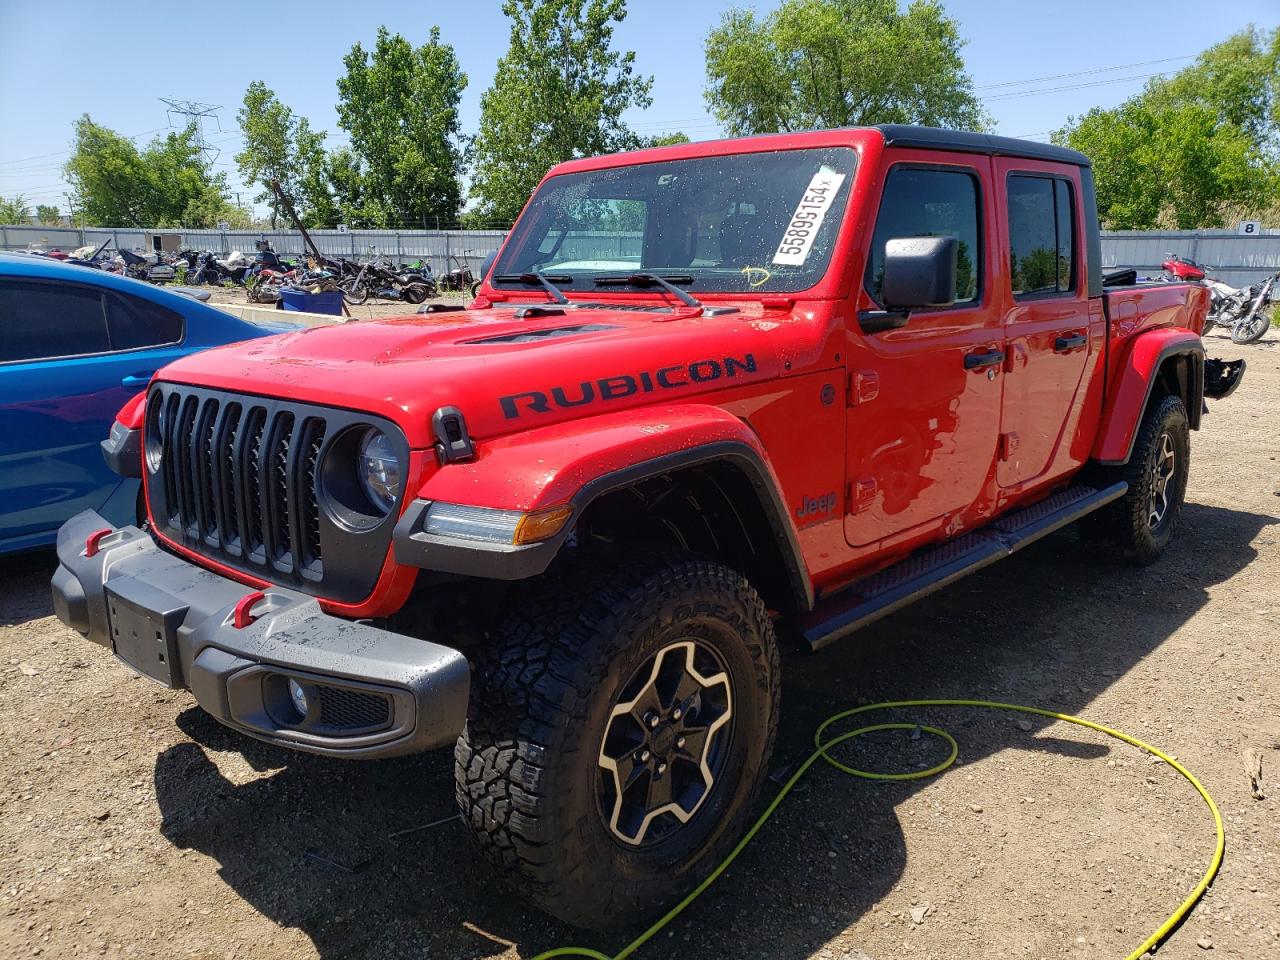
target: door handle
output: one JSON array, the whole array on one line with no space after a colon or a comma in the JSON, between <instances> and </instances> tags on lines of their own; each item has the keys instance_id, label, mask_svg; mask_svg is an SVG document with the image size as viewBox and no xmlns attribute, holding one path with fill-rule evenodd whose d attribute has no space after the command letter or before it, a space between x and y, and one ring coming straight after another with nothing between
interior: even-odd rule
<instances>
[{"instance_id":1,"label":"door handle","mask_svg":"<svg viewBox=\"0 0 1280 960\"><path fill-rule=\"evenodd\" d=\"M1054 344L1054 351L1060 353L1070 352L1083 347L1087 345L1088 339L1086 335L1082 333L1076 333L1068 335L1062 336L1056 338Z\"/></svg>"},{"instance_id":2,"label":"door handle","mask_svg":"<svg viewBox=\"0 0 1280 960\"><path fill-rule=\"evenodd\" d=\"M141 371L123 377L120 384L125 387L132 387L136 386L145 387L149 382L155 371Z\"/></svg>"},{"instance_id":3,"label":"door handle","mask_svg":"<svg viewBox=\"0 0 1280 960\"><path fill-rule=\"evenodd\" d=\"M997 366L1003 363L1005 356L1003 351L996 350L967 353L964 358L964 366L966 370L974 370Z\"/></svg>"}]
</instances>

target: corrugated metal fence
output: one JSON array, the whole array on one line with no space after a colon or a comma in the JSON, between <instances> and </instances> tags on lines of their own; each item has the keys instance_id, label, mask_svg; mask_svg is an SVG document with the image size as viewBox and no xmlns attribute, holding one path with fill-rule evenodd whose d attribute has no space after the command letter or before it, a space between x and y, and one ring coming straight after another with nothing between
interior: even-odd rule
<instances>
[{"instance_id":1,"label":"corrugated metal fence","mask_svg":"<svg viewBox=\"0 0 1280 960\"><path fill-rule=\"evenodd\" d=\"M1206 265L1214 277L1236 286L1248 284L1280 269L1280 230L1270 230L1251 237L1228 231L1122 231L1102 233L1104 269L1136 268L1141 276L1158 273L1166 254L1175 253ZM427 259L437 274L448 269L453 258L467 258L474 271L487 254L497 249L506 233L502 231L390 231L358 230L345 233L320 229L311 234L321 251L327 255L363 258L376 255L398 260ZM1 226L0 249L21 249L33 244L66 250L97 244L110 237L115 248L142 249L145 231L133 229ZM175 230L158 232L181 233L183 247L228 253L236 248L252 256L256 240L268 238L278 253L304 253L301 236L295 231L251 231ZM615 237L610 242L620 244L615 255L635 254L635 250ZM590 243L581 255L603 256L605 252Z\"/></svg>"},{"instance_id":2,"label":"corrugated metal fence","mask_svg":"<svg viewBox=\"0 0 1280 960\"><path fill-rule=\"evenodd\" d=\"M1250 284L1280 269L1280 230L1268 230L1256 235L1242 235L1232 231L1126 231L1104 232L1102 238L1103 267L1107 270L1135 268L1141 276L1160 273L1160 264L1170 252L1205 265L1211 277L1235 286Z\"/></svg>"}]
</instances>

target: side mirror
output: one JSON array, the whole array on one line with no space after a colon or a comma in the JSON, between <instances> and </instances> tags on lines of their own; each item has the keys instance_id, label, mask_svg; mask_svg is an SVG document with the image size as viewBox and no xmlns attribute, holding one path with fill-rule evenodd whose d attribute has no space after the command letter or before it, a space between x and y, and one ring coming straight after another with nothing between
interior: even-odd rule
<instances>
[{"instance_id":1,"label":"side mirror","mask_svg":"<svg viewBox=\"0 0 1280 960\"><path fill-rule=\"evenodd\" d=\"M958 241L952 236L892 238L886 244L881 290L883 300L889 309L948 306L954 303L957 274Z\"/></svg>"}]
</instances>

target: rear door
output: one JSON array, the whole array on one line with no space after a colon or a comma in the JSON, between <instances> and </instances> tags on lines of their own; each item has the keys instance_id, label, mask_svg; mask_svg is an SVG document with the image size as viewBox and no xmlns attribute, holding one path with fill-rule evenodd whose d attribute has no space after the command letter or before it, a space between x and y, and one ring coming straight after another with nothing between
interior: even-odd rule
<instances>
[{"instance_id":1,"label":"rear door","mask_svg":"<svg viewBox=\"0 0 1280 960\"><path fill-rule=\"evenodd\" d=\"M153 371L180 354L184 330L181 315L144 300L85 284L53 280L0 277L0 546L54 531L69 517L85 509L101 509L122 483L105 465L100 446L116 413L130 397L144 389Z\"/></svg>"},{"instance_id":2,"label":"rear door","mask_svg":"<svg viewBox=\"0 0 1280 960\"><path fill-rule=\"evenodd\" d=\"M896 535L924 535L976 502L990 473L996 445L1000 405L1002 342L1000 303L986 278L994 248L991 227L995 210L988 157L972 156L940 164L937 152L892 150L877 213L859 304L859 317L882 307L879 297L885 243L893 238L950 235L959 239L956 303L949 308L913 310L904 326L879 332L864 332L859 318L852 319L849 364L851 380L846 444L849 487L845 526L847 542L858 548Z\"/></svg>"},{"instance_id":3,"label":"rear door","mask_svg":"<svg viewBox=\"0 0 1280 960\"><path fill-rule=\"evenodd\" d=\"M1082 225L1080 221L1078 170L1073 167L1016 159L996 159L995 171L1006 197L1002 258L1007 266L1002 294L1007 298L1004 319L1006 366L997 480L1002 488L1019 487L1050 479L1079 462L1063 445L1082 396L1081 384L1090 357L1101 347L1102 320L1092 321L1084 279Z\"/></svg>"}]
</instances>

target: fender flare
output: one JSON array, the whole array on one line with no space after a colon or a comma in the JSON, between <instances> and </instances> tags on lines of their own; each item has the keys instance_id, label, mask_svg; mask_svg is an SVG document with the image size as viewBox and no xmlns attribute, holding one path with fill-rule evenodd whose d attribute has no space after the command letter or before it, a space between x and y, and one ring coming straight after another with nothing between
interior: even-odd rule
<instances>
[{"instance_id":1,"label":"fender flare","mask_svg":"<svg viewBox=\"0 0 1280 960\"><path fill-rule=\"evenodd\" d=\"M445 465L427 479L396 525L393 541L397 561L423 569L466 576L507 580L524 579L543 573L556 557L574 526L572 521L552 539L527 545L494 544L433 536L424 531L427 509L436 501L509 510L530 511L569 504L576 520L595 499L645 479L713 462L727 462L744 474L757 498L789 578L788 589L799 609L812 609L814 594L795 529L761 441L746 423L719 407L700 403L675 406L647 407L539 428L476 444L476 460Z\"/></svg>"},{"instance_id":2,"label":"fender flare","mask_svg":"<svg viewBox=\"0 0 1280 960\"><path fill-rule=\"evenodd\" d=\"M1168 328L1144 332L1135 337L1112 390L1108 392L1108 404L1093 451L1093 459L1103 465L1121 465L1127 463L1131 457L1140 422L1165 363L1173 357L1189 357L1190 373L1181 387L1191 429L1199 429L1204 392L1204 348L1199 336L1191 330Z\"/></svg>"}]
</instances>

